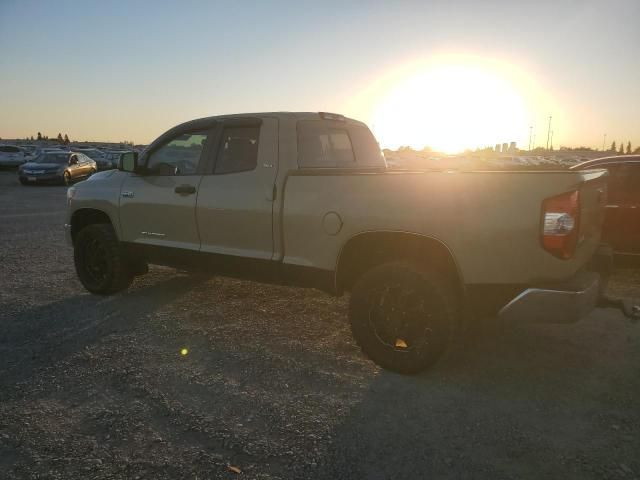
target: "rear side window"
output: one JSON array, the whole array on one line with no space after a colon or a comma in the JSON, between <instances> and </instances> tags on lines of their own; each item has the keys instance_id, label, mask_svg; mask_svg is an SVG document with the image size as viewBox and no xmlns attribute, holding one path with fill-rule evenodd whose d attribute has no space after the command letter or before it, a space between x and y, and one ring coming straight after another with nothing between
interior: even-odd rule
<instances>
[{"instance_id":1,"label":"rear side window","mask_svg":"<svg viewBox=\"0 0 640 480\"><path fill-rule=\"evenodd\" d=\"M220 174L236 173L253 170L257 167L258 147L260 126L250 126L246 127L224 127L216 161L214 174Z\"/></svg>"},{"instance_id":2,"label":"rear side window","mask_svg":"<svg viewBox=\"0 0 640 480\"><path fill-rule=\"evenodd\" d=\"M355 158L350 137L346 129L331 126L323 121L306 120L298 122L297 130L298 136L298 163L301 168L327 168L343 166L354 166Z\"/></svg>"}]
</instances>

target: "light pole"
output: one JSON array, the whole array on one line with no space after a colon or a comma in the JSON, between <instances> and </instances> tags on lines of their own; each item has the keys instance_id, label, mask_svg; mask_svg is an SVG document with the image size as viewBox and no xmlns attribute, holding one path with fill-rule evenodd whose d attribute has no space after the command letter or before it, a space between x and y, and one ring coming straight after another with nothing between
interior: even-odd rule
<instances>
[{"instance_id":1,"label":"light pole","mask_svg":"<svg viewBox=\"0 0 640 480\"><path fill-rule=\"evenodd\" d=\"M550 144L551 151L553 151L553 139L554 131L551 131Z\"/></svg>"},{"instance_id":2,"label":"light pole","mask_svg":"<svg viewBox=\"0 0 640 480\"><path fill-rule=\"evenodd\" d=\"M530 153L531 149L532 141L532 136L533 126L530 126L529 129L529 146L528 150Z\"/></svg>"},{"instance_id":3,"label":"light pole","mask_svg":"<svg viewBox=\"0 0 640 480\"><path fill-rule=\"evenodd\" d=\"M551 124L552 116L549 116L548 131L546 148L548 151L549 147L549 144L551 132Z\"/></svg>"}]
</instances>

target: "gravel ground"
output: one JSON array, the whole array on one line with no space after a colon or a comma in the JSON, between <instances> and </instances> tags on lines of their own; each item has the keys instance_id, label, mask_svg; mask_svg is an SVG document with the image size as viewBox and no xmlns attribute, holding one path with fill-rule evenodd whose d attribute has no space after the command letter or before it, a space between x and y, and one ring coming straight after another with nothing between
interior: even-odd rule
<instances>
[{"instance_id":1,"label":"gravel ground","mask_svg":"<svg viewBox=\"0 0 640 480\"><path fill-rule=\"evenodd\" d=\"M293 289L213 277L188 276L167 268L153 268L126 293L103 299L84 292L74 274L71 249L63 243L64 187L20 187L13 173L0 173L0 478L122 479L297 478L448 478L501 479L505 478L640 479L640 325L633 325L612 309L599 309L577 325L508 328L490 333L446 357L431 373L405 378L379 369L361 356L349 334L345 299L334 299L313 290ZM640 274L623 271L611 286L619 292L640 297Z\"/></svg>"}]
</instances>

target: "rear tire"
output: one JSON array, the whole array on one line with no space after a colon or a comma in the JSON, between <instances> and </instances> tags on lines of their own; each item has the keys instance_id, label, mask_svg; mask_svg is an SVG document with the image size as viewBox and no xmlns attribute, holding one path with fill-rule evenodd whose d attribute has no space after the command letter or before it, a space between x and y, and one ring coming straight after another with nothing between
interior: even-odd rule
<instances>
[{"instance_id":1,"label":"rear tire","mask_svg":"<svg viewBox=\"0 0 640 480\"><path fill-rule=\"evenodd\" d=\"M28 181L22 178L20 178L19 181L21 184L25 186L28 185Z\"/></svg>"},{"instance_id":2,"label":"rear tire","mask_svg":"<svg viewBox=\"0 0 640 480\"><path fill-rule=\"evenodd\" d=\"M457 323L455 297L448 283L434 274L404 262L392 262L373 267L358 280L352 290L349 310L352 332L355 340L365 354L381 367L398 373L411 374L421 372L434 365L446 350L452 340Z\"/></svg>"},{"instance_id":3,"label":"rear tire","mask_svg":"<svg viewBox=\"0 0 640 480\"><path fill-rule=\"evenodd\" d=\"M78 234L74 243L74 262L76 271L80 281L87 290L95 294L109 295L127 289L133 281L133 275L120 248L119 242L111 225L107 224L92 224L82 229Z\"/></svg>"},{"instance_id":4,"label":"rear tire","mask_svg":"<svg viewBox=\"0 0 640 480\"><path fill-rule=\"evenodd\" d=\"M67 186L71 185L72 181L70 173L67 171L66 170L63 174L63 177L62 181L63 185Z\"/></svg>"}]
</instances>

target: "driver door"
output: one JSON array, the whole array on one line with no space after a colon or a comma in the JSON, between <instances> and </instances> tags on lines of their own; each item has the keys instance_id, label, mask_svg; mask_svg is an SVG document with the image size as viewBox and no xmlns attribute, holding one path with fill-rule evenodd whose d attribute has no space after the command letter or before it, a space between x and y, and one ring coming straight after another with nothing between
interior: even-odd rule
<instances>
[{"instance_id":1,"label":"driver door","mask_svg":"<svg viewBox=\"0 0 640 480\"><path fill-rule=\"evenodd\" d=\"M125 178L120 191L120 222L123 241L137 244L195 251L200 249L200 241L196 221L195 209L202 173L214 134L214 129L201 129L178 133L147 153L142 160L145 166L141 174L131 174Z\"/></svg>"}]
</instances>

